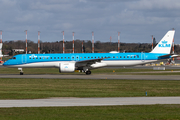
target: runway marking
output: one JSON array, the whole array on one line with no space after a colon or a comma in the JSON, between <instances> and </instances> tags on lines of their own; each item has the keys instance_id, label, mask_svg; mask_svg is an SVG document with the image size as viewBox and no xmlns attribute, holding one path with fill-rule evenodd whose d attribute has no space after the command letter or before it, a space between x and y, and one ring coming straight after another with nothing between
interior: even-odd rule
<instances>
[{"instance_id":1,"label":"runway marking","mask_svg":"<svg viewBox=\"0 0 180 120\"><path fill-rule=\"evenodd\" d=\"M105 106L124 105L145 105L164 104L180 104L180 97L115 97L113 98L58 98L40 99L35 99L17 100L0 100L0 108L21 107L56 107L75 106Z\"/></svg>"}]
</instances>

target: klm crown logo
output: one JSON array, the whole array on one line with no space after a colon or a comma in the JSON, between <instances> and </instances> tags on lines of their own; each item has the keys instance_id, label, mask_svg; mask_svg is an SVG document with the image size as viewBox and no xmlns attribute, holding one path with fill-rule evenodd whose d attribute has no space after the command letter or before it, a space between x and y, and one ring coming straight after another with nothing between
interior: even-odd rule
<instances>
[{"instance_id":1,"label":"klm crown logo","mask_svg":"<svg viewBox=\"0 0 180 120\"><path fill-rule=\"evenodd\" d=\"M164 41L161 42L164 44L166 44L168 42L164 40Z\"/></svg>"},{"instance_id":2,"label":"klm crown logo","mask_svg":"<svg viewBox=\"0 0 180 120\"><path fill-rule=\"evenodd\" d=\"M171 44L166 44L169 42L165 40L161 42L163 43L161 45L160 43L158 47L171 47Z\"/></svg>"}]
</instances>

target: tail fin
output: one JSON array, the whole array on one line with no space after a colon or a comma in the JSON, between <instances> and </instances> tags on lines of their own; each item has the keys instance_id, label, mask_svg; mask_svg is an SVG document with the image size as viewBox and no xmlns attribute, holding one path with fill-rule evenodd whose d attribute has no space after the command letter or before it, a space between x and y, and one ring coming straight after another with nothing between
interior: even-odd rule
<instances>
[{"instance_id":1,"label":"tail fin","mask_svg":"<svg viewBox=\"0 0 180 120\"><path fill-rule=\"evenodd\" d=\"M0 43L0 55L2 55L2 43Z\"/></svg>"},{"instance_id":2,"label":"tail fin","mask_svg":"<svg viewBox=\"0 0 180 120\"><path fill-rule=\"evenodd\" d=\"M170 54L171 50L172 43L174 38L175 30L171 30L166 33L166 34L156 46L150 53L159 53Z\"/></svg>"}]
</instances>

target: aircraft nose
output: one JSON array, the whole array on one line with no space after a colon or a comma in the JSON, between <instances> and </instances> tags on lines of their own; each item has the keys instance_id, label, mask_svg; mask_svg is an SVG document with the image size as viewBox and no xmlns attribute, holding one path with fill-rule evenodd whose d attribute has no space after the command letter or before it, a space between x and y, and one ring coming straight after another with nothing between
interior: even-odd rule
<instances>
[{"instance_id":1,"label":"aircraft nose","mask_svg":"<svg viewBox=\"0 0 180 120\"><path fill-rule=\"evenodd\" d=\"M3 63L3 67L4 66L8 65L8 61L7 61Z\"/></svg>"}]
</instances>

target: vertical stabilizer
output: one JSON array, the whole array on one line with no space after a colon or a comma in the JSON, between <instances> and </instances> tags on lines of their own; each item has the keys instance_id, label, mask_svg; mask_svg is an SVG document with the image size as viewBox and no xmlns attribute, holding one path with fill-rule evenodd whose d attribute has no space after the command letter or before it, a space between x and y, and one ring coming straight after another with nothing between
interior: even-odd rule
<instances>
[{"instance_id":1,"label":"vertical stabilizer","mask_svg":"<svg viewBox=\"0 0 180 120\"><path fill-rule=\"evenodd\" d=\"M174 38L175 30L171 30L166 33L166 34L156 46L150 53L159 53L170 54L173 40Z\"/></svg>"}]
</instances>

